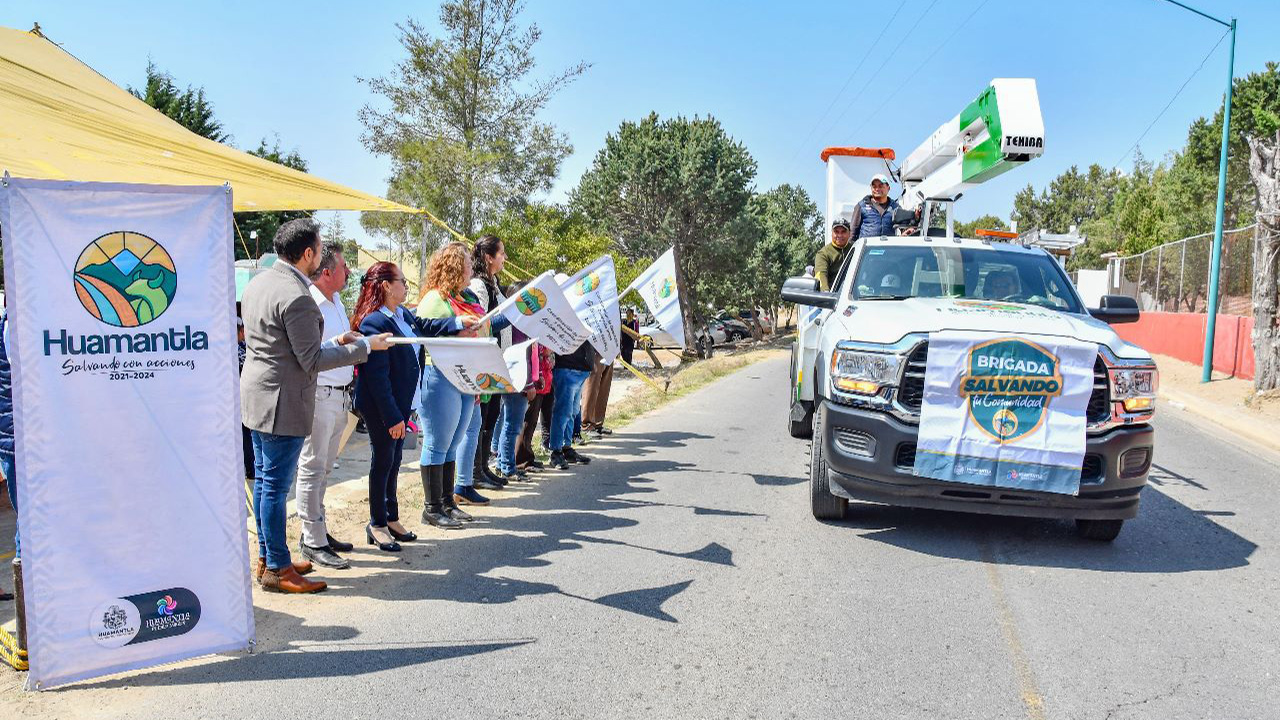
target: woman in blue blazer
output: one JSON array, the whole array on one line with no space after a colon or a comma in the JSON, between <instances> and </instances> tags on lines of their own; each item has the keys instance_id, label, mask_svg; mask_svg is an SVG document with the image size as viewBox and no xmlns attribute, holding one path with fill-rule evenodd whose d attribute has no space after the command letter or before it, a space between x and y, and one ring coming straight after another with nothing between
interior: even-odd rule
<instances>
[{"instance_id":1,"label":"woman in blue blazer","mask_svg":"<svg viewBox=\"0 0 1280 720\"><path fill-rule=\"evenodd\" d=\"M420 345L394 345L384 352L370 354L370 359L357 368L354 405L365 421L372 449L369 485L370 522L366 530L367 541L385 551L395 552L401 549L398 541L412 541L417 537L398 522L397 478L401 462L406 426L413 408L421 370ZM377 262L365 273L352 319L352 327L365 335L389 333L396 337L432 336L457 333L465 328L453 318L446 321L422 321L401 307L408 293L403 274L393 262Z\"/></svg>"}]
</instances>

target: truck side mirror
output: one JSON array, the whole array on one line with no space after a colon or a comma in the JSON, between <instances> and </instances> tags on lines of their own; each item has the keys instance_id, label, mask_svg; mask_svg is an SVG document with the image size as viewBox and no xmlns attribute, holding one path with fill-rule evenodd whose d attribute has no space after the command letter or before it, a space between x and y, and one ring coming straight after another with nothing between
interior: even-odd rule
<instances>
[{"instance_id":1,"label":"truck side mirror","mask_svg":"<svg viewBox=\"0 0 1280 720\"><path fill-rule=\"evenodd\" d=\"M799 276L787 279L782 287L781 296L783 300L799 304L827 309L834 309L837 301L837 294L833 292L824 292L819 289L820 284L817 278L805 276Z\"/></svg>"},{"instance_id":2,"label":"truck side mirror","mask_svg":"<svg viewBox=\"0 0 1280 720\"><path fill-rule=\"evenodd\" d=\"M1099 307L1088 309L1089 314L1094 317L1110 324L1132 323L1138 321L1140 317L1140 312L1136 299L1123 295L1103 295L1100 300Z\"/></svg>"}]
</instances>

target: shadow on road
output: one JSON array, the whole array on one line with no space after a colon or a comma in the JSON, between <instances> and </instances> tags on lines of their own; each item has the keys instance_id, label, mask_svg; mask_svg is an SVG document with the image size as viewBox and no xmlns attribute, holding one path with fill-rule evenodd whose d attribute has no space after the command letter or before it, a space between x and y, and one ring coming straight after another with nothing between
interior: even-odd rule
<instances>
[{"instance_id":1,"label":"shadow on road","mask_svg":"<svg viewBox=\"0 0 1280 720\"><path fill-rule=\"evenodd\" d=\"M849 519L835 524L871 530L862 537L926 555L982 562L991 551L999 564L1039 567L1074 568L1108 572L1145 573L1170 573L1220 570L1244 566L1258 545L1208 518L1225 513L1195 511L1151 486L1144 489L1138 518L1127 521L1118 539L1108 544L1078 538L1072 522L1006 517L849 503Z\"/></svg>"},{"instance_id":2,"label":"shadow on road","mask_svg":"<svg viewBox=\"0 0 1280 720\"><path fill-rule=\"evenodd\" d=\"M131 687L157 687L360 675L408 667L448 659L491 652L535 642L530 638L464 643L401 643L361 645L346 642L360 634L353 626L309 626L302 617L255 607L255 621L260 627L271 626L273 636L289 639L272 646L259 645L253 654L229 654L219 661L187 666L157 668L144 674L115 677L97 682L82 682L46 691L53 692Z\"/></svg>"},{"instance_id":3,"label":"shadow on road","mask_svg":"<svg viewBox=\"0 0 1280 720\"><path fill-rule=\"evenodd\" d=\"M695 506L667 504L620 496L653 493L648 475L693 470L688 464L644 457L707 436L682 432L658 432L623 436L604 444L582 450L595 458L590 465L567 473L537 475L532 493L498 498L501 506L531 511L521 515L489 519L489 526L506 532L496 534L453 533L437 542L425 564L434 571L429 574L400 569L379 573L361 583L344 586L332 584L329 592L340 595L366 595L391 602L433 600L489 605L513 602L521 597L555 594L666 622L679 622L661 607L692 584L693 579L657 587L633 589L593 598L571 594L554 583L515 579L501 575L503 568L537 568L550 565L549 554L577 550L590 545L622 546L679 560L732 567L733 551L716 542L688 550L653 548L598 535L606 532L639 525L642 520L606 515L606 511L656 508L685 509L696 515L751 516L755 514ZM421 543L405 544L405 559L419 567Z\"/></svg>"}]
</instances>

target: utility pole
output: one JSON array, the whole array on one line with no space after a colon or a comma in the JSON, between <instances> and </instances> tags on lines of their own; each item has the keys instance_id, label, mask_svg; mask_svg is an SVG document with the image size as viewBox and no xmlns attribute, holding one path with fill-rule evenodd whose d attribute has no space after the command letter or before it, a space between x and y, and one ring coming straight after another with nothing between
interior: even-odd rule
<instances>
[{"instance_id":1,"label":"utility pole","mask_svg":"<svg viewBox=\"0 0 1280 720\"><path fill-rule=\"evenodd\" d=\"M1228 64L1228 80L1225 93L1223 126L1222 130L1215 225L1211 259L1202 373L1202 382L1209 382L1212 374L1214 345L1219 294L1219 283L1223 238L1230 127L1234 72L1234 61L1237 27L1237 20L1233 17L1229 22L1203 12L1176 0L1166 1L1228 28L1231 36Z\"/></svg>"}]
</instances>

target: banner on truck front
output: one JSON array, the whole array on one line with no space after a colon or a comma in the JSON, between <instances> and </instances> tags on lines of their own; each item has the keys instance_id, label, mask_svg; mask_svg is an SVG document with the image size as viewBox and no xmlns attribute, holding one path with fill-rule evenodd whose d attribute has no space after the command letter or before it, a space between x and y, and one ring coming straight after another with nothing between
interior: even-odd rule
<instances>
[{"instance_id":1,"label":"banner on truck front","mask_svg":"<svg viewBox=\"0 0 1280 720\"><path fill-rule=\"evenodd\" d=\"M1097 345L1066 338L1025 338L972 332L946 331L930 333L914 473L919 476L970 484L1067 494L1078 494L1081 463L1085 452L1086 412L1093 386Z\"/></svg>"},{"instance_id":2,"label":"banner on truck front","mask_svg":"<svg viewBox=\"0 0 1280 720\"><path fill-rule=\"evenodd\" d=\"M8 350L12 369L19 510L30 663L27 687L38 688L250 646L254 632L250 587L239 402L231 193L229 187L181 187L11 179L0 190L8 312Z\"/></svg>"}]
</instances>

